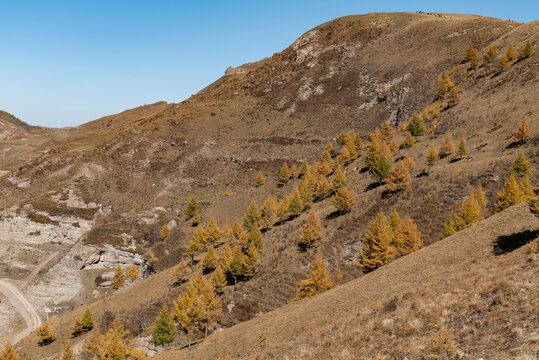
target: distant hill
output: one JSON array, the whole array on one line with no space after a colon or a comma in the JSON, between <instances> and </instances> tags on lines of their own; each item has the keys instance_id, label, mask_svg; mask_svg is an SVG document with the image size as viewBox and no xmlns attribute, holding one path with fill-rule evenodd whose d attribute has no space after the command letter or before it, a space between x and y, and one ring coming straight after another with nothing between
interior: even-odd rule
<instances>
[{"instance_id":1,"label":"distant hill","mask_svg":"<svg viewBox=\"0 0 539 360\"><path fill-rule=\"evenodd\" d=\"M7 112L0 110L0 138L5 138L13 135L17 135L26 132L30 131L33 127L27 124L13 115Z\"/></svg>"}]
</instances>

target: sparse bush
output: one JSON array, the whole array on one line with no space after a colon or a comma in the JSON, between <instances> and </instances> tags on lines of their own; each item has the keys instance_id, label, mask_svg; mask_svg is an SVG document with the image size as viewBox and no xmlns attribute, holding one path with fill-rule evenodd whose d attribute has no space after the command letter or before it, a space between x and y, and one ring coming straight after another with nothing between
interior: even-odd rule
<instances>
[{"instance_id":1,"label":"sparse bush","mask_svg":"<svg viewBox=\"0 0 539 360\"><path fill-rule=\"evenodd\" d=\"M31 211L27 215L30 220L34 222L44 224L59 225L59 222L57 221L52 220L52 219L45 215L39 214L35 212Z\"/></svg>"}]
</instances>

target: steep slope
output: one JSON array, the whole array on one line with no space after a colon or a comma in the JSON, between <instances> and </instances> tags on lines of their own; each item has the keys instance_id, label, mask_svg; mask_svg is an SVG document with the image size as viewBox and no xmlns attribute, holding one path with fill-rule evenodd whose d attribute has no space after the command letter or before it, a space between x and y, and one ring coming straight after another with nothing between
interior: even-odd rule
<instances>
[{"instance_id":1,"label":"steep slope","mask_svg":"<svg viewBox=\"0 0 539 360\"><path fill-rule=\"evenodd\" d=\"M445 358L460 354L465 358L490 357L516 358L520 356L533 355L536 349L538 316L536 310L539 287L534 279L538 274L538 260L536 255L526 255L526 241L534 238L539 220L531 214L525 204L520 204L441 241L391 263L367 275L309 299L290 304L211 336L191 350L170 350L157 355L155 359L171 360L188 359L263 359L286 358L324 359L401 358L423 358L430 354ZM447 337L438 342L436 336Z\"/></svg>"},{"instance_id":2,"label":"steep slope","mask_svg":"<svg viewBox=\"0 0 539 360\"><path fill-rule=\"evenodd\" d=\"M15 135L19 135L28 131L32 129L32 127L11 114L7 112L0 110L0 139L5 139Z\"/></svg>"},{"instance_id":3,"label":"steep slope","mask_svg":"<svg viewBox=\"0 0 539 360\"><path fill-rule=\"evenodd\" d=\"M427 245L437 241L444 221L470 191L481 183L489 200L489 210L519 150L537 167L537 135L527 145L511 147L511 134L522 119L527 119L538 135L537 110L537 50L529 59L513 61L508 69L496 73L496 62L474 70L461 62L470 43L482 54L495 43L501 54L511 42L518 49L528 40L536 45L539 22L523 24L469 15L372 14L335 19L306 33L284 51L266 59L234 69L195 96L179 104L158 103L126 111L72 129L46 134L30 162L12 163L12 177L0 179L3 196L0 208L32 209L52 214L75 213L91 204L96 207L93 227L84 240L87 244L114 244L117 248L145 254L149 248L159 257L158 271L178 263L194 231L182 213L191 195L201 202L203 227L215 216L221 226L241 218L252 199L260 205L269 193L280 199L298 185L298 179L278 188L274 176L284 160L299 167L302 159L319 160L325 142L333 140L341 131L356 130L363 139L382 121L388 119L398 128L414 114L438 106L435 116L426 121L432 132L418 138L415 147L395 151L395 160L408 154L417 164L408 191L390 196L362 170L365 152L347 167L348 187L358 202L349 213L335 217L328 199L314 203L325 231L318 247L304 253L297 245L306 214L275 226L264 233L259 269L252 279L227 288L222 298L224 314L219 322L227 327L285 305L292 296L315 255L321 255L334 271L340 271L345 282L361 275L355 264L367 224L380 208L387 212L394 208L419 223ZM134 335L146 335L162 304L170 305L183 289L169 286L170 269L140 284L152 284L151 300L135 285L95 305L96 315L106 329L114 313L118 313ZM466 160L454 161L450 156L435 163L427 177L423 174L425 152L432 144L438 148L445 134L451 134L455 141L464 137L470 150ZM437 76L447 71L462 93L460 103L451 107L436 105ZM36 351L34 336L23 343L34 354L53 354L61 349L60 341ZM160 228L173 219L177 224L163 241L160 237ZM258 169L268 178L265 184L256 188L252 185ZM60 319L58 329L69 328L73 314ZM395 140L399 144L406 134L396 131ZM91 278L88 293L98 289ZM58 335L61 340L70 335L66 332ZM535 183L538 175L534 171L531 181ZM231 312L224 306L235 304Z\"/></svg>"}]
</instances>

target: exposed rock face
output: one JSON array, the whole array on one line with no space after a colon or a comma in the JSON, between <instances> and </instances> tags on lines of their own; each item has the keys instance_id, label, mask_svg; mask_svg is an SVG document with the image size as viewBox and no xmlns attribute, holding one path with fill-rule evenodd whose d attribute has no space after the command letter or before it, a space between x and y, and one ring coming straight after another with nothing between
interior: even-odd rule
<instances>
[{"instance_id":1,"label":"exposed rock face","mask_svg":"<svg viewBox=\"0 0 539 360\"><path fill-rule=\"evenodd\" d=\"M72 217L50 217L56 224L51 223L47 224L34 222L25 216L9 212L2 212L0 215L0 257L2 261L0 264L0 277L5 277L12 273L18 269L28 272L33 270L51 254L72 245L81 239L84 234L91 229L91 222L86 220Z\"/></svg>"},{"instance_id":2,"label":"exposed rock face","mask_svg":"<svg viewBox=\"0 0 539 360\"><path fill-rule=\"evenodd\" d=\"M38 283L34 285L30 285L26 293L27 297L34 305L36 309L43 309L47 303L53 306L68 302L78 295L83 288L83 284L80 271L79 270L82 264L82 260L88 253L92 252L94 248L77 243L61 258L59 262L55 265L42 277Z\"/></svg>"},{"instance_id":3,"label":"exposed rock face","mask_svg":"<svg viewBox=\"0 0 539 360\"><path fill-rule=\"evenodd\" d=\"M48 217L51 223L40 223L33 221L25 215L6 211L0 213L0 278L11 278L20 280L16 285L26 296L28 301L33 304L37 311L41 312L46 304L53 305L69 301L77 295L84 286L78 270L82 264L82 260L95 248L82 245L78 242L91 228L91 221L73 217ZM17 313L8 301L0 298L0 337L17 328Z\"/></svg>"},{"instance_id":4,"label":"exposed rock face","mask_svg":"<svg viewBox=\"0 0 539 360\"><path fill-rule=\"evenodd\" d=\"M143 266L145 261L141 255L125 251L118 250L109 245L95 251L88 256L82 265L80 269L111 269L116 267L119 265L123 267L132 265Z\"/></svg>"}]
</instances>

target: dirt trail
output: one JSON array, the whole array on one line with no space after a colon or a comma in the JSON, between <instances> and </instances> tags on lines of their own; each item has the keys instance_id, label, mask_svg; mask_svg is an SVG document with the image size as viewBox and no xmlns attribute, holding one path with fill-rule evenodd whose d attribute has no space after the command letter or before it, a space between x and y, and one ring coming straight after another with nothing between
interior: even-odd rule
<instances>
[{"instance_id":1,"label":"dirt trail","mask_svg":"<svg viewBox=\"0 0 539 360\"><path fill-rule=\"evenodd\" d=\"M0 279L0 293L4 294L21 315L26 323L26 328L19 332L7 338L7 340L13 344L15 344L20 340L28 335L37 328L43 324L38 314L22 293L13 285L4 279Z\"/></svg>"}]
</instances>

